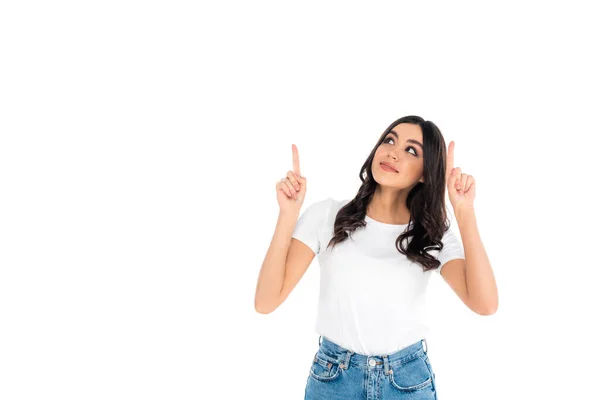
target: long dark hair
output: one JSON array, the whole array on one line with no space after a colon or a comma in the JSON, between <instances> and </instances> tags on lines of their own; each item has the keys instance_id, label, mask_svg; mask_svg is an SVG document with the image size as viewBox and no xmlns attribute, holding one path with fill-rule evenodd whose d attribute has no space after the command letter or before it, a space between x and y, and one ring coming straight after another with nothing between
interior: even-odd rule
<instances>
[{"instance_id":1,"label":"long dark hair","mask_svg":"<svg viewBox=\"0 0 600 400\"><path fill-rule=\"evenodd\" d=\"M441 250L443 246L441 239L443 235L449 228L445 204L446 168L446 145L443 137L437 126L432 122L415 115L410 115L397 119L384 131L361 168L359 176L362 182L355 197L340 209L337 214L334 225L334 234L327 247L335 245L344 241L358 228L367 226L365 219L367 207L371 200L378 184L373 177L371 167L376 151L390 131L397 125L401 123L411 123L421 127L423 138L423 174L424 182L418 182L407 196L406 205L410 212L409 228L398 237L395 242L397 250L412 261L421 264L425 271L436 268L441 264L438 260L427 252L431 250ZM405 239L408 245L404 244ZM412 240L407 240L412 236Z\"/></svg>"}]
</instances>

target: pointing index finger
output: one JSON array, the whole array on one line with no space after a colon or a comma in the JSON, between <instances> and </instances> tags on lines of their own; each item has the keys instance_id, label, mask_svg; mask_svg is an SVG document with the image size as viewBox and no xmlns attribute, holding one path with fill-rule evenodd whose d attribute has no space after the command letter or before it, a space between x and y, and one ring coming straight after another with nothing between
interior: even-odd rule
<instances>
[{"instance_id":1,"label":"pointing index finger","mask_svg":"<svg viewBox=\"0 0 600 400\"><path fill-rule=\"evenodd\" d=\"M452 171L452 168L454 168L454 141L451 141L448 147L447 156L446 173L448 179Z\"/></svg>"},{"instance_id":2,"label":"pointing index finger","mask_svg":"<svg viewBox=\"0 0 600 400\"><path fill-rule=\"evenodd\" d=\"M300 169L299 161L298 150L295 144L292 144L293 164L293 168L294 172L301 176Z\"/></svg>"}]
</instances>

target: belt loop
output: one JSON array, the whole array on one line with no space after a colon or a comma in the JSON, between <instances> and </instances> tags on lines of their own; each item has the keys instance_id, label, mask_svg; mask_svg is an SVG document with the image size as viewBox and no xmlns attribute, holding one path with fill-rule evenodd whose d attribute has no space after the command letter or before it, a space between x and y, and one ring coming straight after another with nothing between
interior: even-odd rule
<instances>
[{"instance_id":1,"label":"belt loop","mask_svg":"<svg viewBox=\"0 0 600 400\"><path fill-rule=\"evenodd\" d=\"M388 355L384 355L383 357L384 365L384 371L385 375L389 375L391 373L391 369L389 365Z\"/></svg>"},{"instance_id":2,"label":"belt loop","mask_svg":"<svg viewBox=\"0 0 600 400\"><path fill-rule=\"evenodd\" d=\"M424 352L427 353L428 349L427 341L425 337L424 339L423 337L422 342L424 342Z\"/></svg>"},{"instance_id":3,"label":"belt loop","mask_svg":"<svg viewBox=\"0 0 600 400\"><path fill-rule=\"evenodd\" d=\"M347 352L346 350L345 358L341 366L341 368L345 369L347 370L349 366L350 358L353 353L352 351L348 350Z\"/></svg>"}]
</instances>

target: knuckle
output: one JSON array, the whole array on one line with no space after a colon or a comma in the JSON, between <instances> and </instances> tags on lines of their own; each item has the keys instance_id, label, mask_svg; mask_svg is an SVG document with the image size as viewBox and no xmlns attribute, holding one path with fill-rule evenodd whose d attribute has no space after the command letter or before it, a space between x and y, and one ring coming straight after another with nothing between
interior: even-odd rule
<instances>
[{"instance_id":1,"label":"knuckle","mask_svg":"<svg viewBox=\"0 0 600 400\"><path fill-rule=\"evenodd\" d=\"M297 180L293 174L294 173L292 173L288 175L288 179L295 184L297 183Z\"/></svg>"}]
</instances>

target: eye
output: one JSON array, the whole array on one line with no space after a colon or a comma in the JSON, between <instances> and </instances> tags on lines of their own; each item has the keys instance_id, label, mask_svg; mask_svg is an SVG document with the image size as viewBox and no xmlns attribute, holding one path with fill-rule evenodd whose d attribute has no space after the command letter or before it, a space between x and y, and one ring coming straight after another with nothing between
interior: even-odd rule
<instances>
[{"instance_id":1,"label":"eye","mask_svg":"<svg viewBox=\"0 0 600 400\"><path fill-rule=\"evenodd\" d=\"M412 146L408 146L407 149L412 149L414 152L413 156L418 157L418 153L414 147ZM394 139L391 135L390 137L386 138L383 143L388 143L389 140L394 141Z\"/></svg>"}]
</instances>

